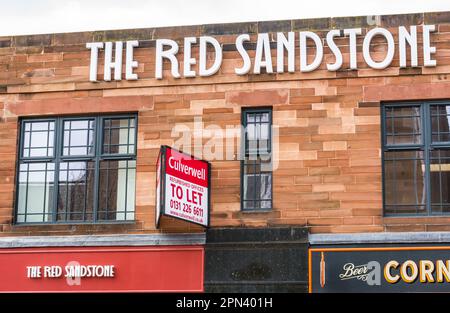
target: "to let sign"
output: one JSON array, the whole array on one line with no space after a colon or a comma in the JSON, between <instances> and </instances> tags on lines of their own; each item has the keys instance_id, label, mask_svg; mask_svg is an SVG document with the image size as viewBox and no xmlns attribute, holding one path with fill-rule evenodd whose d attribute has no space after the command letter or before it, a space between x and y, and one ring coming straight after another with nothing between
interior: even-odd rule
<instances>
[{"instance_id":1,"label":"to let sign","mask_svg":"<svg viewBox=\"0 0 450 313\"><path fill-rule=\"evenodd\" d=\"M157 185L156 206L157 226L159 223L159 215L165 215L170 216L207 227L209 226L210 188L210 163L181 152L167 146L162 146L161 148L157 166Z\"/></svg>"}]
</instances>

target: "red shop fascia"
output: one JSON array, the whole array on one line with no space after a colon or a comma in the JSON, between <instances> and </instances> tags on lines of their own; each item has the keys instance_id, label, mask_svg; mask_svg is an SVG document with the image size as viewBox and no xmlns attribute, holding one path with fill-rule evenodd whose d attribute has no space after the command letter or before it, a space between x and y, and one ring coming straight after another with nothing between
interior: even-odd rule
<instances>
[{"instance_id":1,"label":"red shop fascia","mask_svg":"<svg viewBox=\"0 0 450 313\"><path fill-rule=\"evenodd\" d=\"M27 293L44 292L156 292L202 292L204 276L204 238L203 234L157 235L123 235L101 236L74 236L68 243L67 238L47 238L35 237L29 240L21 238L21 244L29 247L17 247L0 249L0 292L8 293L23 292ZM49 245L59 245L53 247Z\"/></svg>"},{"instance_id":2,"label":"red shop fascia","mask_svg":"<svg viewBox=\"0 0 450 313\"><path fill-rule=\"evenodd\" d=\"M6 237L0 239L0 292L24 292L28 293L45 292L204 292L204 253L205 233L170 234L166 233L101 235L91 236L87 235L62 237L58 236ZM158 194L156 201L157 226L162 215L183 220L187 223L193 223L208 227L209 223L210 197L209 193L210 175L210 164L169 147L163 146L158 160L157 169L158 176L156 189ZM181 209L195 204L195 208L186 213ZM171 164L180 164L177 168L171 168Z\"/></svg>"}]
</instances>

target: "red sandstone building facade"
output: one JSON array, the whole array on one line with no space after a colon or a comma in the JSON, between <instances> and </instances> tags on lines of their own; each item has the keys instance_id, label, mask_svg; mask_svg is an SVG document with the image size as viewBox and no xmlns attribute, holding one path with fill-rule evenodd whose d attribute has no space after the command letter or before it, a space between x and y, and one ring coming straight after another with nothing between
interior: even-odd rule
<instances>
[{"instance_id":1,"label":"red sandstone building facade","mask_svg":"<svg viewBox=\"0 0 450 313\"><path fill-rule=\"evenodd\" d=\"M407 251L444 251L450 228L450 206L447 150L450 108L450 16L449 12L387 16L336 18L160 28L9 37L0 38L0 159L1 268L10 268L3 291L306 291L309 276L310 291L326 291L329 284L343 284L333 277L344 271L327 256L331 248L382 250L387 243ZM156 165L161 146L178 146L183 130L192 136L182 150L210 162L210 226L206 232L205 227L164 216L156 226ZM384 68L374 68L363 54L365 37L371 30L382 28L393 36L393 55ZM213 74L200 76L199 42L201 36L215 37L223 54L220 65ZM252 150L246 146L254 139L245 130L234 137L225 132L226 128L251 127L268 148L269 162L259 158L251 159ZM377 32L367 45L371 60L379 65L390 56L389 37ZM106 43L123 42L122 71L114 78L117 66L109 66L109 80L104 67ZM277 64L277 33L293 33L294 64L289 68L288 45L284 46L284 65ZM416 25L417 63L406 40L405 64L401 64L399 28L404 27L410 36ZM309 52L302 54L300 32L312 31L319 37L324 54L315 69L303 71L302 66L314 63L319 50L314 40L304 39ZM178 44L176 67L171 59L156 57L159 39L169 39ZM81 278L63 276L68 263L95 266ZM326 36L332 30L339 30L333 41L341 53L342 63L335 71L326 66L338 62ZM245 73L245 58L237 46L237 37L248 33L244 46L251 64ZM273 68L257 51L266 52L261 34L267 34ZM192 62L186 72L186 38L197 38L192 45ZM95 72L92 78L92 49L86 45L99 42ZM205 55L207 68L214 66L215 55L210 45ZM348 29L361 29L355 33L353 61ZM388 273L395 278L403 256L397 256L398 266L391 266ZM138 41L130 58L126 55L128 41ZM209 156L204 151L210 142L217 144ZM116 47L113 43L109 61L114 59ZM218 146L224 147L222 155L215 152ZM256 70L255 60L263 61ZM312 266L320 261L317 271ZM309 265L307 252L311 247Z\"/></svg>"}]
</instances>

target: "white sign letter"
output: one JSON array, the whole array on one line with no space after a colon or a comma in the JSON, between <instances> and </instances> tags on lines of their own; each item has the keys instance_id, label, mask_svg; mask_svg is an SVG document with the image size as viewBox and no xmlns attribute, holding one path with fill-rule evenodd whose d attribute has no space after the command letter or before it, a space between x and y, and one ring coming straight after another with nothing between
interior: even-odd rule
<instances>
[{"instance_id":1,"label":"white sign letter","mask_svg":"<svg viewBox=\"0 0 450 313\"><path fill-rule=\"evenodd\" d=\"M258 34L257 45L255 55L254 70L254 74L260 74L261 67L265 67L267 73L273 73L272 61L271 56L270 42L269 37L267 33ZM264 61L262 60L264 53Z\"/></svg>"},{"instance_id":2,"label":"white sign letter","mask_svg":"<svg viewBox=\"0 0 450 313\"><path fill-rule=\"evenodd\" d=\"M300 68L301 72L310 72L314 70L319 67L322 61L323 55L323 48L322 43L320 37L316 34L312 32L308 31L300 32ZM314 41L316 48L316 55L312 63L308 65L307 62L307 41L308 37Z\"/></svg>"},{"instance_id":3,"label":"white sign letter","mask_svg":"<svg viewBox=\"0 0 450 313\"><path fill-rule=\"evenodd\" d=\"M331 64L327 64L327 69L330 71L336 71L340 69L342 65L343 61L342 54L340 50L335 43L333 39L334 37L338 36L342 35L341 34L340 30L332 30L327 33L326 40L327 44L334 55L335 57L335 63Z\"/></svg>"},{"instance_id":4,"label":"white sign letter","mask_svg":"<svg viewBox=\"0 0 450 313\"><path fill-rule=\"evenodd\" d=\"M202 36L204 37L200 37L200 41L199 72L200 76L210 76L216 73L220 68L222 61L222 51L221 47L219 43L215 38L207 36ZM213 45L215 52L215 59L213 65L208 69L206 68L207 64L207 45L208 43Z\"/></svg>"},{"instance_id":5,"label":"white sign letter","mask_svg":"<svg viewBox=\"0 0 450 313\"><path fill-rule=\"evenodd\" d=\"M293 73L295 70L295 32L288 32L288 40L283 33L279 32L277 34L277 73L284 73L284 49L288 50L287 51L288 59L288 72Z\"/></svg>"},{"instance_id":6,"label":"white sign letter","mask_svg":"<svg viewBox=\"0 0 450 313\"><path fill-rule=\"evenodd\" d=\"M171 73L174 78L179 78L180 76L178 68L178 61L175 56L178 52L179 48L178 44L174 41L169 39L156 39L156 50L155 73L155 79L162 79L163 67L163 58L169 59L171 63ZM164 51L164 45L170 46L169 50Z\"/></svg>"},{"instance_id":7,"label":"white sign letter","mask_svg":"<svg viewBox=\"0 0 450 313\"><path fill-rule=\"evenodd\" d=\"M357 69L357 60L356 39L356 35L360 35L361 33L361 28L354 28L352 29L344 29L344 35L348 35L349 37L350 60L350 69L355 70Z\"/></svg>"},{"instance_id":8,"label":"white sign letter","mask_svg":"<svg viewBox=\"0 0 450 313\"><path fill-rule=\"evenodd\" d=\"M123 43L120 41L115 43L115 59L112 63L112 42L105 42L105 49L104 72L104 81L111 81L111 69L114 68L114 80L121 81L122 67L122 55Z\"/></svg>"},{"instance_id":9,"label":"white sign letter","mask_svg":"<svg viewBox=\"0 0 450 313\"><path fill-rule=\"evenodd\" d=\"M184 67L183 73L184 77L195 77L196 74L194 70L191 70L192 65L196 64L196 59L191 57L191 52L192 44L196 44L196 38L194 37L186 37L184 40L184 62L183 69Z\"/></svg>"},{"instance_id":10,"label":"white sign letter","mask_svg":"<svg viewBox=\"0 0 450 313\"><path fill-rule=\"evenodd\" d=\"M389 66L393 59L394 55L395 46L393 37L391 33L387 30L383 28L374 28L369 31L366 35L363 42L363 56L367 64L371 67L375 69L383 69ZM386 56L384 60L380 62L375 62L372 58L370 54L370 45L373 38L378 35L384 36L387 40L388 48Z\"/></svg>"},{"instance_id":11,"label":"white sign letter","mask_svg":"<svg viewBox=\"0 0 450 313\"><path fill-rule=\"evenodd\" d=\"M91 42L93 43L88 43L86 44L86 48L91 49L90 64L90 74L89 79L92 83L97 81L97 75L98 55L98 49L103 48L103 43L101 42Z\"/></svg>"},{"instance_id":12,"label":"white sign letter","mask_svg":"<svg viewBox=\"0 0 450 313\"><path fill-rule=\"evenodd\" d=\"M400 67L404 69L407 65L406 58L406 41L410 45L411 61L411 67L418 67L417 44L417 31L416 26L410 26L410 34L404 26L399 26L399 47Z\"/></svg>"},{"instance_id":13,"label":"white sign letter","mask_svg":"<svg viewBox=\"0 0 450 313\"><path fill-rule=\"evenodd\" d=\"M126 44L126 64L125 68L126 72L126 80L136 80L138 79L138 75L133 73L133 68L137 68L138 66L138 62L134 60L133 59L133 51L134 47L138 47L140 43L136 40L133 41L127 41Z\"/></svg>"},{"instance_id":14,"label":"white sign letter","mask_svg":"<svg viewBox=\"0 0 450 313\"><path fill-rule=\"evenodd\" d=\"M241 34L243 35L239 35L236 39L236 45L237 49L243 60L243 64L241 68L236 68L234 72L238 75L243 75L247 74L250 70L251 66L251 61L249 56L247 52L243 46L243 42L245 41L249 41L251 37L247 34Z\"/></svg>"},{"instance_id":15,"label":"white sign letter","mask_svg":"<svg viewBox=\"0 0 450 313\"><path fill-rule=\"evenodd\" d=\"M436 51L436 47L431 47L430 44L430 33L435 31L435 25L423 25L423 42L424 62L424 66L428 67L432 67L437 65L436 60L431 60L431 54L434 54Z\"/></svg>"}]
</instances>

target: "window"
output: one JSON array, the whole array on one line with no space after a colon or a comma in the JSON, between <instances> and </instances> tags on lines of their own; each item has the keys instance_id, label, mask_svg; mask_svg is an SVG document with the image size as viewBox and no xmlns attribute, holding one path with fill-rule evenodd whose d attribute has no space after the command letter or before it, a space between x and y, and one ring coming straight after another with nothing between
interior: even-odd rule
<instances>
[{"instance_id":1,"label":"window","mask_svg":"<svg viewBox=\"0 0 450 313\"><path fill-rule=\"evenodd\" d=\"M123 221L134 220L135 198L136 144L136 115L125 116L68 117L41 119L21 119L21 139L17 180L16 223L36 223L83 222L90 223L110 221Z\"/></svg>"},{"instance_id":2,"label":"window","mask_svg":"<svg viewBox=\"0 0 450 313\"><path fill-rule=\"evenodd\" d=\"M271 152L272 114L271 109L252 109L243 111L244 143L244 159L241 163L241 208L244 210L268 210L272 209L272 165Z\"/></svg>"},{"instance_id":3,"label":"window","mask_svg":"<svg viewBox=\"0 0 450 313\"><path fill-rule=\"evenodd\" d=\"M450 102L423 102L419 103L409 103L387 104L382 106L383 128L383 160L384 208L386 216L411 215L442 215L450 213Z\"/></svg>"}]
</instances>

